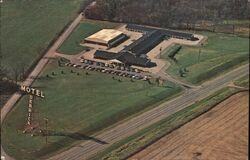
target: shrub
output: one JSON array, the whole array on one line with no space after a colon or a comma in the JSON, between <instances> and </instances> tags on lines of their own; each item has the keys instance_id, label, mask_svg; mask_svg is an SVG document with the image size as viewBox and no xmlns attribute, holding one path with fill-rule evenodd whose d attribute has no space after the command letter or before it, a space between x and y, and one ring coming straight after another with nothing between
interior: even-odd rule
<instances>
[{"instance_id":1,"label":"shrub","mask_svg":"<svg viewBox=\"0 0 250 160\"><path fill-rule=\"evenodd\" d=\"M169 52L168 57L172 59L174 59L176 54L181 50L182 46L180 45L177 45L173 46Z\"/></svg>"}]
</instances>

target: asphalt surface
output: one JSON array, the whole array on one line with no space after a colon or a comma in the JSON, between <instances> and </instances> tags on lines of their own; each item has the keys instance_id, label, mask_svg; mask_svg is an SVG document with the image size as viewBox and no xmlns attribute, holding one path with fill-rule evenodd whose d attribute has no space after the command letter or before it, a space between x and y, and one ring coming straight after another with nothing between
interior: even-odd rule
<instances>
[{"instance_id":1,"label":"asphalt surface","mask_svg":"<svg viewBox=\"0 0 250 160\"><path fill-rule=\"evenodd\" d=\"M212 80L205 83L199 88L187 89L185 93L178 97L170 101L166 102L151 110L144 113L121 124L115 127L110 129L103 133L95 137L96 138L107 143L108 144L103 144L92 141L85 141L79 145L76 146L68 150L54 156L49 159L52 160L83 160L88 158L108 147L116 142L137 132L142 129L147 127L171 115L192 104L198 101L227 86L235 80L242 76L249 74L249 63L225 74L217 78Z\"/></svg>"},{"instance_id":2,"label":"asphalt surface","mask_svg":"<svg viewBox=\"0 0 250 160\"><path fill-rule=\"evenodd\" d=\"M80 13L66 30L56 41L44 56L38 63L34 69L30 74L28 77L22 84L26 86L29 86L34 82L35 78L33 77L37 77L41 72L49 61L50 58L54 58L55 54L56 51L67 38L72 32L75 28L80 22L80 20L84 17ZM17 93L15 93L7 102L3 107L1 110L1 125L6 116L11 110L17 102L21 97L21 95ZM6 154L1 145L1 156L5 156L5 159L7 160L11 160L14 159L10 157Z\"/></svg>"}]
</instances>

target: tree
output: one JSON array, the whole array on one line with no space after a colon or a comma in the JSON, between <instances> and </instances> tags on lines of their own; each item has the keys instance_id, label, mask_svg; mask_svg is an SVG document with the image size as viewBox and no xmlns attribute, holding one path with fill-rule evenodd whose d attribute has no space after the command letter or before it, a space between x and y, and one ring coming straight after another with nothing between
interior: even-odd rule
<instances>
[{"instance_id":1,"label":"tree","mask_svg":"<svg viewBox=\"0 0 250 160\"><path fill-rule=\"evenodd\" d=\"M249 4L248 0L210 0L208 1L202 0L142 0L138 1L132 0L96 0L95 6L88 7L87 17L89 18L116 21L130 23L137 23L165 27L183 27L187 29L193 28L194 24L200 21L206 22L207 21L212 21L214 17L218 17L219 21L234 19L244 19L248 20L248 16Z\"/></svg>"},{"instance_id":2,"label":"tree","mask_svg":"<svg viewBox=\"0 0 250 160\"><path fill-rule=\"evenodd\" d=\"M158 87L160 84L160 77L157 77L159 78L155 78L157 79L155 80L157 84Z\"/></svg>"},{"instance_id":3,"label":"tree","mask_svg":"<svg viewBox=\"0 0 250 160\"><path fill-rule=\"evenodd\" d=\"M17 67L13 67L15 68L12 68L12 72L15 84L16 83L17 84L19 76L19 71Z\"/></svg>"},{"instance_id":4,"label":"tree","mask_svg":"<svg viewBox=\"0 0 250 160\"><path fill-rule=\"evenodd\" d=\"M58 62L58 66L61 67L62 65L61 66L61 61L60 60L56 61Z\"/></svg>"},{"instance_id":5,"label":"tree","mask_svg":"<svg viewBox=\"0 0 250 160\"><path fill-rule=\"evenodd\" d=\"M7 72L8 73L7 69L6 69L1 66L0 69L0 80L2 80L2 79L7 77L8 76Z\"/></svg>"},{"instance_id":6,"label":"tree","mask_svg":"<svg viewBox=\"0 0 250 160\"><path fill-rule=\"evenodd\" d=\"M26 72L25 67L25 65L23 63L20 68L21 68L21 77L22 75L21 79L24 80L26 75L25 72Z\"/></svg>"},{"instance_id":7,"label":"tree","mask_svg":"<svg viewBox=\"0 0 250 160\"><path fill-rule=\"evenodd\" d=\"M182 69L181 67L179 70L180 77L184 77L184 73L185 74Z\"/></svg>"},{"instance_id":8,"label":"tree","mask_svg":"<svg viewBox=\"0 0 250 160\"><path fill-rule=\"evenodd\" d=\"M149 80L151 79L147 79L148 84L152 84L153 83Z\"/></svg>"}]
</instances>

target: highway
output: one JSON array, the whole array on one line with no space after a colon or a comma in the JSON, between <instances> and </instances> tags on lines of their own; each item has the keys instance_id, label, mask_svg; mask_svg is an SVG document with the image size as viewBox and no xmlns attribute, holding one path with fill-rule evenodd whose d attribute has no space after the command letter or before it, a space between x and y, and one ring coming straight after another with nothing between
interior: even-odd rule
<instances>
[{"instance_id":1,"label":"highway","mask_svg":"<svg viewBox=\"0 0 250 160\"><path fill-rule=\"evenodd\" d=\"M245 75L249 74L249 64L242 66L233 70L214 79L203 84L198 88L187 89L185 93L180 96L176 98L166 102L151 110L146 112L123 123L115 127L108 130L101 134L94 137L97 138L108 143L109 144L101 144L91 141L85 141L79 145L78 145L67 150L48 159L53 160L82 160L87 159L118 141L135 133L142 129L147 127L173 114L198 101L227 86L235 80Z\"/></svg>"},{"instance_id":2,"label":"highway","mask_svg":"<svg viewBox=\"0 0 250 160\"><path fill-rule=\"evenodd\" d=\"M49 61L50 58L54 58L55 54L56 51L67 38L72 32L75 28L80 22L83 17L82 14L79 14L71 24L65 31L56 41L43 57L38 63L31 73L30 73L28 77L22 84L23 85L27 86L31 86L33 82L36 79L33 77L37 77L42 71ZM21 95L17 93L15 93L6 103L1 110L1 125L6 116L11 110L21 97ZM10 157L6 154L1 145L1 154L3 157L4 155L6 160L11 160L14 159Z\"/></svg>"}]
</instances>

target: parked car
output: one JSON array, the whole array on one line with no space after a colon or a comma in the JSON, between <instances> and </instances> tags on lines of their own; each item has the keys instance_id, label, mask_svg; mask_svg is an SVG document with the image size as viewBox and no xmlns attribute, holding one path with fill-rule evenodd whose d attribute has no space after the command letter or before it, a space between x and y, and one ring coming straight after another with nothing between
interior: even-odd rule
<instances>
[{"instance_id":1,"label":"parked car","mask_svg":"<svg viewBox=\"0 0 250 160\"><path fill-rule=\"evenodd\" d=\"M120 67L120 68L123 72L125 69L124 67Z\"/></svg>"},{"instance_id":2,"label":"parked car","mask_svg":"<svg viewBox=\"0 0 250 160\"><path fill-rule=\"evenodd\" d=\"M88 66L88 65L86 65L82 67L84 68L82 69L86 69Z\"/></svg>"},{"instance_id":3,"label":"parked car","mask_svg":"<svg viewBox=\"0 0 250 160\"><path fill-rule=\"evenodd\" d=\"M113 68L115 67L111 64L109 64L108 66L109 68Z\"/></svg>"},{"instance_id":4,"label":"parked car","mask_svg":"<svg viewBox=\"0 0 250 160\"><path fill-rule=\"evenodd\" d=\"M134 75L130 74L128 76L129 78L133 78L131 77Z\"/></svg>"},{"instance_id":5,"label":"parked car","mask_svg":"<svg viewBox=\"0 0 250 160\"><path fill-rule=\"evenodd\" d=\"M107 67L110 65L106 63L105 62L104 66Z\"/></svg>"},{"instance_id":6,"label":"parked car","mask_svg":"<svg viewBox=\"0 0 250 160\"><path fill-rule=\"evenodd\" d=\"M65 66L68 66L72 63L65 63Z\"/></svg>"},{"instance_id":7,"label":"parked car","mask_svg":"<svg viewBox=\"0 0 250 160\"><path fill-rule=\"evenodd\" d=\"M79 68L80 66L81 65L74 64L73 67L75 68Z\"/></svg>"},{"instance_id":8,"label":"parked car","mask_svg":"<svg viewBox=\"0 0 250 160\"><path fill-rule=\"evenodd\" d=\"M120 73L119 76L121 76L125 73Z\"/></svg>"}]
</instances>

